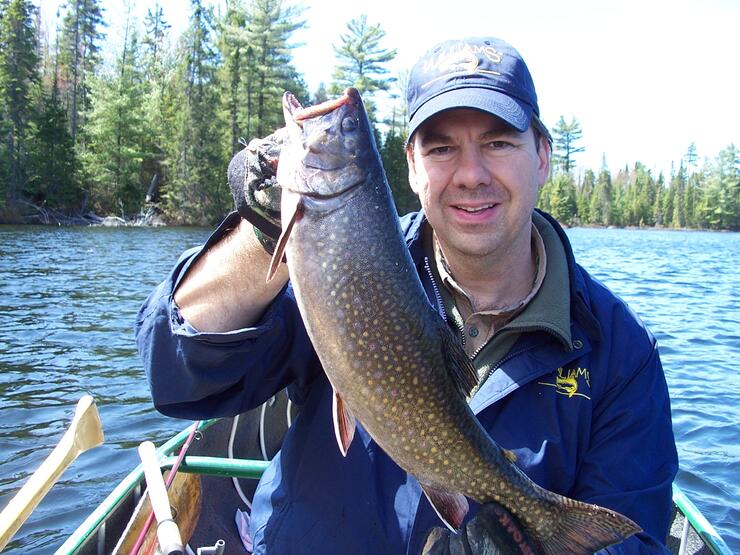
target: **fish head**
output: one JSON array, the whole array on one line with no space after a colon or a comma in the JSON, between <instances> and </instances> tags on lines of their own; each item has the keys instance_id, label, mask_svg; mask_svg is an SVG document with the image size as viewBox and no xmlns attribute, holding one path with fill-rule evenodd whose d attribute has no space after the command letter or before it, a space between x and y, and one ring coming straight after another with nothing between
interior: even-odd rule
<instances>
[{"instance_id":1,"label":"fish head","mask_svg":"<svg viewBox=\"0 0 740 555\"><path fill-rule=\"evenodd\" d=\"M376 169L379 164L372 128L359 92L353 88L348 88L341 97L310 107L303 108L293 94L286 92L283 98L283 108L286 122L287 138L280 156L278 172L278 182L283 190L319 199L336 197L368 180L368 174Z\"/></svg>"}]
</instances>

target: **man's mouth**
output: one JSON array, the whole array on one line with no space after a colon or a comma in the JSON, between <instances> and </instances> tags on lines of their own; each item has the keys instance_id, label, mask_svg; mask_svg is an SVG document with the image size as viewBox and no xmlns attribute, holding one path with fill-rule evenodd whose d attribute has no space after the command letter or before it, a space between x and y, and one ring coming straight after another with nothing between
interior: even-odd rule
<instances>
[{"instance_id":1,"label":"man's mouth","mask_svg":"<svg viewBox=\"0 0 740 555\"><path fill-rule=\"evenodd\" d=\"M463 206L456 206L457 209L473 214L482 212L489 209L493 208L495 204L489 204L475 207Z\"/></svg>"}]
</instances>

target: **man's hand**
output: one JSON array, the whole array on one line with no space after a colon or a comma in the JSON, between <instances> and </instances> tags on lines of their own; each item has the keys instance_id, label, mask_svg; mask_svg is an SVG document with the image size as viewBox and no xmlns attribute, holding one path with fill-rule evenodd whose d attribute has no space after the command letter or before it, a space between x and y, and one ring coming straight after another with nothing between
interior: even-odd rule
<instances>
[{"instance_id":1,"label":"man's hand","mask_svg":"<svg viewBox=\"0 0 740 555\"><path fill-rule=\"evenodd\" d=\"M457 534L451 533L447 528L433 528L427 537L426 543L422 551L422 555L533 555L540 553L535 544L527 536L515 518L505 509L496 503L488 503L480 508L476 516Z\"/></svg>"},{"instance_id":2,"label":"man's hand","mask_svg":"<svg viewBox=\"0 0 740 555\"><path fill-rule=\"evenodd\" d=\"M264 139L253 139L246 148L235 155L230 162L228 170L228 180L236 208L240 215L254 226L256 236L267 252L272 254L281 230L280 211L281 194L276 178L277 165L286 130L282 127Z\"/></svg>"}]
</instances>

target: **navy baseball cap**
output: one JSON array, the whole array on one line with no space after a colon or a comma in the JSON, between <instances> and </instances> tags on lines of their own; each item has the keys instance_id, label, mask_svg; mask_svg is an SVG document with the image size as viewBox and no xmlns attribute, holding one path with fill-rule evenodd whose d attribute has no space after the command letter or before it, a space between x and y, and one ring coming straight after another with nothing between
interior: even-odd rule
<instances>
[{"instance_id":1,"label":"navy baseball cap","mask_svg":"<svg viewBox=\"0 0 740 555\"><path fill-rule=\"evenodd\" d=\"M424 54L411 70L407 88L407 111L409 119L409 140L424 121L442 111L454 108L472 108L482 110L500 118L520 132L526 131L530 124L533 113L540 117L534 84L527 66L518 52L503 40L491 37L476 37L466 39L446 41L435 46Z\"/></svg>"}]
</instances>

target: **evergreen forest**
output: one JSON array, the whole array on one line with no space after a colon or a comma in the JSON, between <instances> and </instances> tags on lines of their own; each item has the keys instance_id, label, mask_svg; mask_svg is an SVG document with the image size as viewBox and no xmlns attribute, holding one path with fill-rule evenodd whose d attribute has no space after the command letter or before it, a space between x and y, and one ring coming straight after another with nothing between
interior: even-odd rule
<instances>
[{"instance_id":1,"label":"evergreen forest","mask_svg":"<svg viewBox=\"0 0 740 555\"><path fill-rule=\"evenodd\" d=\"M400 214L419 206L410 189L403 146L405 139L403 96L404 75L394 75L386 68L397 52L385 44L383 27L363 16L353 19L336 36L331 80L311 92L292 62L296 31L307 25L300 7L281 0L227 0L217 13L202 0L189 0L189 22L186 30L175 37L163 9L154 1L141 21L130 15L115 25L124 38L115 53L108 52L112 22L107 21L101 0L67 0L60 8L55 22L45 22L31 0L0 0L0 223L98 224L104 216L128 223L164 223L172 225L215 225L233 206L225 175L230 158L252 138L265 136L284 124L281 103L283 91L291 90L304 105L319 103L351 85L361 90L376 129L376 138ZM655 175L640 162L612 174L604 162L598 171L576 169L582 134L578 119L561 117L551 130L553 141L553 169L540 197L540 206L566 225L631 226L740 230L740 153L732 143L711 159L699 160L693 143L668 175Z\"/></svg>"}]
</instances>

